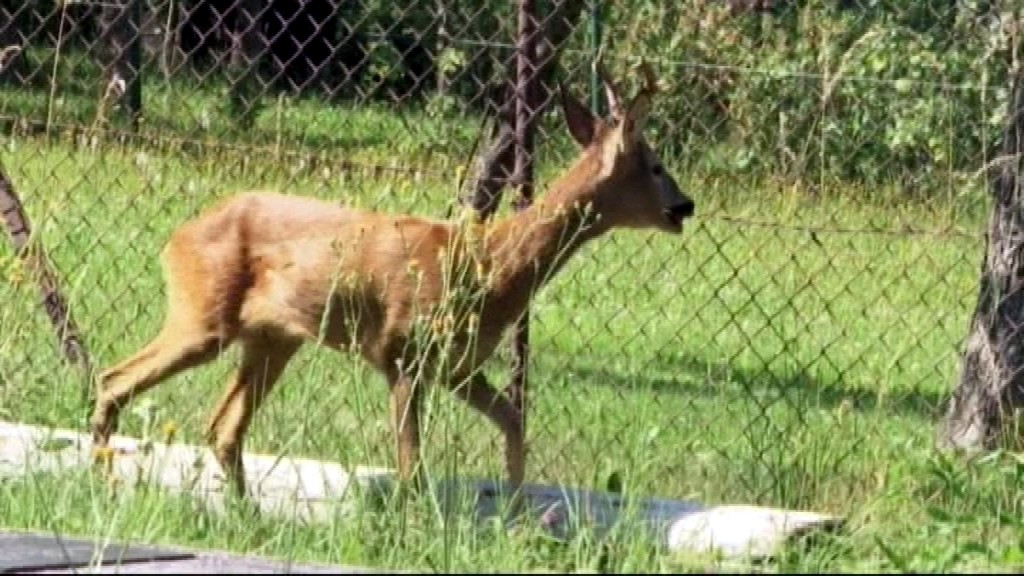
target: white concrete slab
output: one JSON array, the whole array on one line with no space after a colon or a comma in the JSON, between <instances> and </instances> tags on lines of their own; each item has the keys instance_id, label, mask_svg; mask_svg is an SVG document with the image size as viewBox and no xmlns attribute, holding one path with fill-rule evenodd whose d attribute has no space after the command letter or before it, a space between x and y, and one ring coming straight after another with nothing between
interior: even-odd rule
<instances>
[{"instance_id":1,"label":"white concrete slab","mask_svg":"<svg viewBox=\"0 0 1024 576\"><path fill-rule=\"evenodd\" d=\"M531 484L522 487L529 507L553 535L566 537L583 524L599 534L611 528L626 515L646 526L666 550L722 554L725 558L764 557L772 555L782 543L793 536L815 530L838 528L844 522L838 517L813 512L740 505L706 506L697 502L651 498L627 500L615 494ZM244 455L248 482L263 513L283 514L301 521L324 522L331 516L345 513L359 500L353 500L353 488L388 489L394 476L390 469L358 466L351 470L332 462L249 453ZM216 510L222 506L223 476L207 447L156 443L146 446L131 437L115 436L110 443L119 454L113 458L112 472L128 486L137 481L152 482L171 490L189 492ZM91 441L88 435L72 431L0 422L0 477L18 475L41 470L63 470L91 465ZM465 479L440 482L440 498L458 492L475 495L477 517L492 517L498 513L498 497L504 485L498 482Z\"/></svg>"}]
</instances>

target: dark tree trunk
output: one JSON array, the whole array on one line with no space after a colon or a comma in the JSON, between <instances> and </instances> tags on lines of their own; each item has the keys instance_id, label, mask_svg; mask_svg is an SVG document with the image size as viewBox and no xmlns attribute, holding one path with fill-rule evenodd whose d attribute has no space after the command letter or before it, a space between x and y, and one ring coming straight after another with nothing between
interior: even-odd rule
<instances>
[{"instance_id":1,"label":"dark tree trunk","mask_svg":"<svg viewBox=\"0 0 1024 576\"><path fill-rule=\"evenodd\" d=\"M964 450L970 452L993 449L1005 441L1015 439L1017 435L1010 430L1013 412L1021 407L1024 394L1024 337L1020 330L1024 325L1024 254L1024 197L1021 186L1021 175L1024 171L1024 91L1019 73L1014 80L1000 156L994 164L990 177L993 206L986 241L986 251L981 271L980 290L966 342L959 382L951 397L938 439L940 447Z\"/></svg>"},{"instance_id":2,"label":"dark tree trunk","mask_svg":"<svg viewBox=\"0 0 1024 576\"><path fill-rule=\"evenodd\" d=\"M267 40L263 25L268 0L239 0L235 8L232 31L230 32L231 40L229 66L241 72L254 75L258 72L261 60L267 45Z\"/></svg>"},{"instance_id":3,"label":"dark tree trunk","mask_svg":"<svg viewBox=\"0 0 1024 576\"><path fill-rule=\"evenodd\" d=\"M237 120L243 128L251 127L257 114L260 96L263 91L261 69L267 41L263 25L268 0L239 0L234 12L233 27L230 33L231 44L228 68L230 85L230 108L233 118Z\"/></svg>"},{"instance_id":4,"label":"dark tree trunk","mask_svg":"<svg viewBox=\"0 0 1024 576\"><path fill-rule=\"evenodd\" d=\"M119 101L134 126L141 113L141 46L140 42L141 24L141 0L133 0L123 3L105 3L100 20L100 47L102 64L104 68L103 81L100 92L101 104L107 111L115 101Z\"/></svg>"},{"instance_id":5,"label":"dark tree trunk","mask_svg":"<svg viewBox=\"0 0 1024 576\"><path fill-rule=\"evenodd\" d=\"M503 76L508 79L504 84L501 101L498 107L490 145L479 157L475 179L463 201L484 217L488 217L498 208L503 188L512 183L515 169L515 86L517 59L513 57L506 64L508 72ZM557 0L544 22L544 30L535 43L536 56L534 61L541 63L530 86L527 107L532 112L529 123L534 124L550 100L552 81L561 49L573 30L586 4L586 0Z\"/></svg>"}]
</instances>

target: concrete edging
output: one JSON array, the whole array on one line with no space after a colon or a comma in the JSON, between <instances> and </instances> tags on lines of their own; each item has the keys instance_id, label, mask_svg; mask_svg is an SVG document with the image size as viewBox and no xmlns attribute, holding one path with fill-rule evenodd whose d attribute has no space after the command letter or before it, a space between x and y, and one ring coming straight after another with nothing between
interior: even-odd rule
<instances>
[{"instance_id":1,"label":"concrete edging","mask_svg":"<svg viewBox=\"0 0 1024 576\"><path fill-rule=\"evenodd\" d=\"M533 484L522 487L530 509L538 513L544 526L557 536L570 536L573 518L585 518L598 534L610 528L621 518L623 508L632 508L668 551L719 554L728 558L763 558L773 555L782 543L797 535L814 531L839 529L845 522L840 517L812 512L743 505L706 506L698 502L648 498L627 500L616 494ZM352 471L337 463L248 453L244 455L248 483L263 513L284 514L301 521L322 522L352 508L352 488L387 488L395 476L391 469L358 466ZM110 446L118 453L112 460L112 472L127 485L143 480L176 492L188 492L217 511L223 507L222 474L208 448L181 444L144 443L126 436L114 436ZM73 430L47 428L0 421L0 477L24 474L28 471L64 470L91 465L91 438ZM482 518L498 514L497 496L503 490L500 482L466 479L443 482L442 486L476 492L476 514Z\"/></svg>"}]
</instances>

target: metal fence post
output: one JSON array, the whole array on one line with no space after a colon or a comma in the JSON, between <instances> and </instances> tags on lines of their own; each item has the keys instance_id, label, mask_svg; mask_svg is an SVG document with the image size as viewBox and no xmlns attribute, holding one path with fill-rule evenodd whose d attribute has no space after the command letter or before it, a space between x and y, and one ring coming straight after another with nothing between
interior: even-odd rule
<instances>
[{"instance_id":1,"label":"metal fence post","mask_svg":"<svg viewBox=\"0 0 1024 576\"><path fill-rule=\"evenodd\" d=\"M601 37L602 31L601 27L600 0L591 0L590 9L589 27L588 40L591 57L596 59L599 50L601 45ZM601 94L601 85L599 75L595 69L591 66L590 79L590 97L592 110L598 115L603 115Z\"/></svg>"},{"instance_id":2,"label":"metal fence post","mask_svg":"<svg viewBox=\"0 0 1024 576\"><path fill-rule=\"evenodd\" d=\"M130 32L130 41L127 48L127 56L128 60L126 68L131 72L127 81L126 106L131 122L132 129L137 130L142 111L142 76L141 61L142 43L141 39L142 33L142 0L132 0L128 12L128 22L125 30Z\"/></svg>"},{"instance_id":3,"label":"metal fence post","mask_svg":"<svg viewBox=\"0 0 1024 576\"><path fill-rule=\"evenodd\" d=\"M519 0L518 14L517 63L515 91L515 148L514 179L518 192L513 206L518 212L532 204L534 161L534 125L529 96L534 86L538 69L534 47L537 25L533 0ZM529 307L514 328L512 377L510 387L510 398L519 411L524 433L526 421L526 395L529 347L528 341Z\"/></svg>"}]
</instances>

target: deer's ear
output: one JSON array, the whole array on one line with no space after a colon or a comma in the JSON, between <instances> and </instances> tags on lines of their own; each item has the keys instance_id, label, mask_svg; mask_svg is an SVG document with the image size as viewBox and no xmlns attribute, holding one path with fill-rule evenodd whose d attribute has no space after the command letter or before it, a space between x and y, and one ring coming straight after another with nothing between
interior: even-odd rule
<instances>
[{"instance_id":1,"label":"deer's ear","mask_svg":"<svg viewBox=\"0 0 1024 576\"><path fill-rule=\"evenodd\" d=\"M587 147L592 143L595 132L595 118L589 109L581 104L576 98L569 93L560 79L558 83L561 104L568 128L575 141L582 147Z\"/></svg>"},{"instance_id":2,"label":"deer's ear","mask_svg":"<svg viewBox=\"0 0 1024 576\"><path fill-rule=\"evenodd\" d=\"M634 141L638 139L643 129L650 111L652 102L650 94L646 92L640 92L633 100L629 109L623 119L623 136Z\"/></svg>"},{"instance_id":3,"label":"deer's ear","mask_svg":"<svg viewBox=\"0 0 1024 576\"><path fill-rule=\"evenodd\" d=\"M647 120L652 104L652 99L660 90L655 72L649 62L643 61L639 66L644 78L644 86L633 99L623 119L623 128L624 136L634 141L638 140Z\"/></svg>"}]
</instances>

